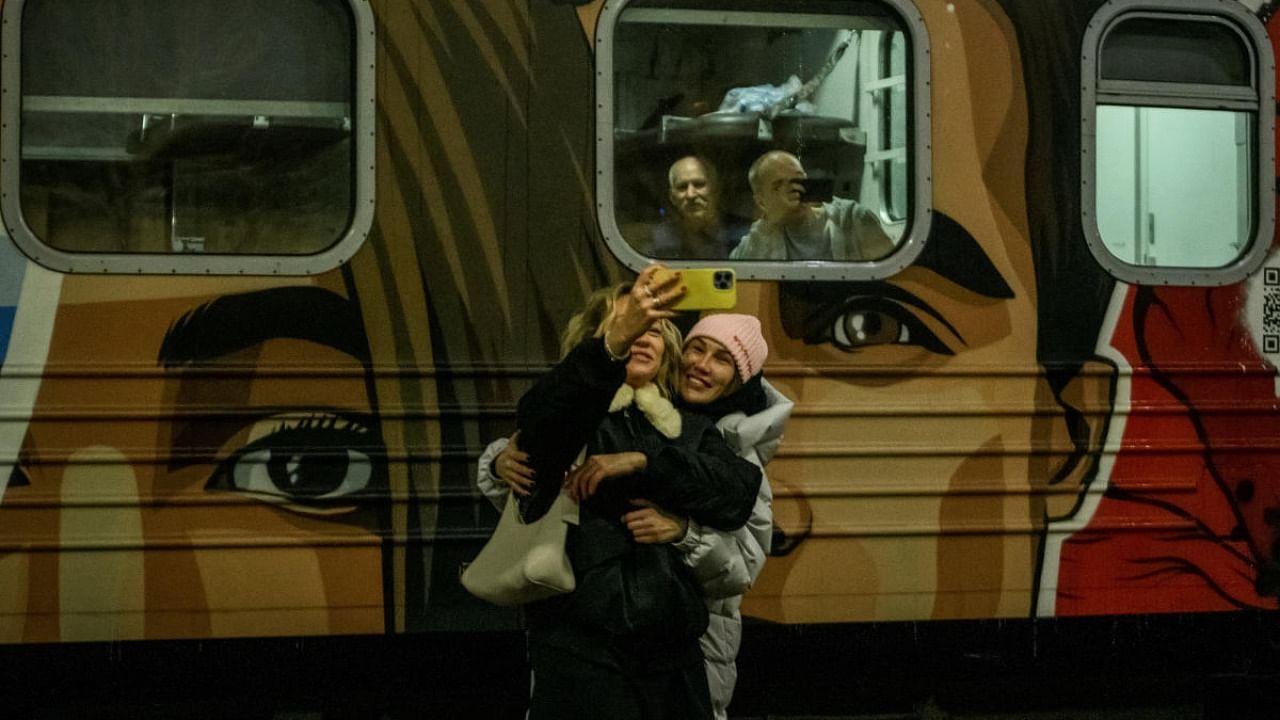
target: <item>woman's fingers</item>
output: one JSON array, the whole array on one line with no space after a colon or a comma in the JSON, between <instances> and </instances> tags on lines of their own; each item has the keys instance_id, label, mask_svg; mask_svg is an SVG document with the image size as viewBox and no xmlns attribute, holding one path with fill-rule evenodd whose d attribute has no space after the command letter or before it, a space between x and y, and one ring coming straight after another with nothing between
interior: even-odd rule
<instances>
[{"instance_id":1,"label":"woman's fingers","mask_svg":"<svg viewBox=\"0 0 1280 720\"><path fill-rule=\"evenodd\" d=\"M596 472L590 475L588 482L587 493L587 497L594 495L600 484L605 478L604 473Z\"/></svg>"},{"instance_id":2,"label":"woman's fingers","mask_svg":"<svg viewBox=\"0 0 1280 720\"><path fill-rule=\"evenodd\" d=\"M588 498L593 494L598 483L598 479L593 482L592 478L596 475L589 464L584 464L572 470L566 475L565 486L568 490L570 497L580 502Z\"/></svg>"},{"instance_id":3,"label":"woman's fingers","mask_svg":"<svg viewBox=\"0 0 1280 720\"><path fill-rule=\"evenodd\" d=\"M519 462L511 462L508 466L507 473L510 478L522 480L533 481L536 474L531 467Z\"/></svg>"},{"instance_id":4,"label":"woman's fingers","mask_svg":"<svg viewBox=\"0 0 1280 720\"><path fill-rule=\"evenodd\" d=\"M494 465L499 477L510 486L518 482L525 483L533 483L536 474L527 463L527 454L516 451L503 450L498 456Z\"/></svg>"},{"instance_id":5,"label":"woman's fingers","mask_svg":"<svg viewBox=\"0 0 1280 720\"><path fill-rule=\"evenodd\" d=\"M632 534L635 541L642 544L657 544L665 541L660 515L656 510L647 507L642 509L630 512L624 515L624 523Z\"/></svg>"},{"instance_id":6,"label":"woman's fingers","mask_svg":"<svg viewBox=\"0 0 1280 720\"><path fill-rule=\"evenodd\" d=\"M664 274L655 279L651 273L647 278L645 288L655 310L662 313L670 313L663 316L673 316L677 313L668 309L687 293L687 288L682 284L680 271L676 271L669 274ZM655 271L663 266L653 264ZM639 277L636 284L640 283Z\"/></svg>"},{"instance_id":7,"label":"woman's fingers","mask_svg":"<svg viewBox=\"0 0 1280 720\"><path fill-rule=\"evenodd\" d=\"M652 527L651 522L654 511L646 508L628 513L624 517L624 523L633 536L636 541L643 543L654 535L655 531Z\"/></svg>"},{"instance_id":8,"label":"woman's fingers","mask_svg":"<svg viewBox=\"0 0 1280 720\"><path fill-rule=\"evenodd\" d=\"M638 276L633 288L632 296L636 297L640 308L644 310L647 319L651 322L658 319L669 319L679 314L670 308L688 291L681 281L681 276L678 271L656 277L655 273L663 266L655 264L648 267Z\"/></svg>"},{"instance_id":9,"label":"woman's fingers","mask_svg":"<svg viewBox=\"0 0 1280 720\"><path fill-rule=\"evenodd\" d=\"M519 479L514 479L508 482L512 492L520 497L528 496L534 485L533 480Z\"/></svg>"},{"instance_id":10,"label":"woman's fingers","mask_svg":"<svg viewBox=\"0 0 1280 720\"><path fill-rule=\"evenodd\" d=\"M666 268L660 263L653 263L644 268L638 273L636 281L633 287L633 296L635 288L650 286L654 284L654 277L657 273Z\"/></svg>"}]
</instances>

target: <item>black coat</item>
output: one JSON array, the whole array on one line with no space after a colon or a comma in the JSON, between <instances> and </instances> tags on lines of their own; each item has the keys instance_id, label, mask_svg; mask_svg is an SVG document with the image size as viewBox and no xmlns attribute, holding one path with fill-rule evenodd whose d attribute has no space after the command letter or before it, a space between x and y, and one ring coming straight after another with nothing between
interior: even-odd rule
<instances>
[{"instance_id":1,"label":"black coat","mask_svg":"<svg viewBox=\"0 0 1280 720\"><path fill-rule=\"evenodd\" d=\"M519 405L520 447L527 452L539 479L561 478L585 443L589 454L636 451L646 454L647 469L632 476L608 479L580 508L581 525L570 533L569 553L577 581L576 591L528 607L532 644L543 643L628 672L648 672L681 665L702 664L697 642L708 620L700 586L670 545L636 544L620 518L634 508L629 500L642 497L672 512L724 531L736 530L749 519L762 478L757 467L733 454L709 419L682 412L679 437L665 438L634 405L610 414L609 405L625 378L625 364L610 360L599 338L584 341L521 398ZM560 482L538 482L526 508L531 516L542 512L559 491Z\"/></svg>"},{"instance_id":2,"label":"black coat","mask_svg":"<svg viewBox=\"0 0 1280 720\"><path fill-rule=\"evenodd\" d=\"M640 413L618 413L607 423L609 405L625 380L625 364L609 358L599 337L583 341L521 397L518 406L519 447L530 455L530 464L539 478L562 478L585 444L590 454L630 451L644 452L648 468L638 476L606 481L615 488L587 506L602 511L618 493L634 492L668 510L691 518L703 525L730 532L742 527L750 516L761 481L759 468L737 456L722 438L710 419L682 411L682 431L678 439L666 439ZM522 507L528 517L537 517L549 506L560 489L558 483L538 483L531 498ZM611 507L630 510L626 504Z\"/></svg>"}]
</instances>

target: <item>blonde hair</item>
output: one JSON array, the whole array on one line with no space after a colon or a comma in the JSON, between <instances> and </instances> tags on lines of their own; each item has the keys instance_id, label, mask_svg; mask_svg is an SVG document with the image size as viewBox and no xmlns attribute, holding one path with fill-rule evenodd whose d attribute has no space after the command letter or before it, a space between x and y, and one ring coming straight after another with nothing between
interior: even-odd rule
<instances>
[{"instance_id":1,"label":"blonde hair","mask_svg":"<svg viewBox=\"0 0 1280 720\"><path fill-rule=\"evenodd\" d=\"M560 349L562 358L584 340L590 337L602 337L606 331L618 299L630 290L629 282L598 289L589 295L583 309L570 318L560 338ZM665 398L671 399L679 389L680 363L683 341L682 333L672 322L660 319L654 324L665 344L654 383Z\"/></svg>"},{"instance_id":2,"label":"blonde hair","mask_svg":"<svg viewBox=\"0 0 1280 720\"><path fill-rule=\"evenodd\" d=\"M680 382L682 348L683 344L683 335L677 326L669 320L662 319L656 322L655 326L659 331L664 343L664 347L657 374L654 381L663 397L670 399L674 397L678 391Z\"/></svg>"},{"instance_id":3,"label":"blonde hair","mask_svg":"<svg viewBox=\"0 0 1280 720\"><path fill-rule=\"evenodd\" d=\"M570 318L560 338L560 349L561 357L566 356L571 350L588 337L602 337L607 327L608 321L612 316L617 299L629 290L630 285L623 283L598 289L589 295L582 309Z\"/></svg>"}]
</instances>

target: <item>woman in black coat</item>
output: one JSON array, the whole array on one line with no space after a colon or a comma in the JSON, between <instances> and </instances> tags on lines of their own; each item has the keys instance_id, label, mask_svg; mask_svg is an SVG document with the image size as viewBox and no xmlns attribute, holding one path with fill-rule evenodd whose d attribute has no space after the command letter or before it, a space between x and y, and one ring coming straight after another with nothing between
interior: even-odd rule
<instances>
[{"instance_id":1,"label":"woman in black coat","mask_svg":"<svg viewBox=\"0 0 1280 720\"><path fill-rule=\"evenodd\" d=\"M707 611L698 582L669 545L637 544L621 520L641 498L714 528L731 531L743 526L752 511L761 477L757 467L737 457L707 419L675 410L657 378L676 378L680 349L679 334L667 320L675 314L667 309L683 292L677 280L654 284L652 267L641 273L631 290L619 297L604 322L520 399L518 417L521 443L537 478L563 478L570 493L580 499L580 525L570 533L569 553L577 581L576 591L528 606L530 651L534 674L530 720L573 718L711 718L711 709L698 639L707 626ZM530 518L544 512L561 489L561 482L538 482L521 507ZM585 444L588 461L565 474Z\"/></svg>"}]
</instances>

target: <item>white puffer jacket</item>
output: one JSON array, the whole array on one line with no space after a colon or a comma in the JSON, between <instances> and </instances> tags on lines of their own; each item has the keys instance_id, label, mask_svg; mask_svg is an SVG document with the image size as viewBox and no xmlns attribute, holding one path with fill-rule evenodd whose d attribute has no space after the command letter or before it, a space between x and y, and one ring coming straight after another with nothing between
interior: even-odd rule
<instances>
[{"instance_id":1,"label":"white puffer jacket","mask_svg":"<svg viewBox=\"0 0 1280 720\"><path fill-rule=\"evenodd\" d=\"M727 718L727 707L733 695L737 675L735 663L741 640L741 595L759 576L771 546L772 530L772 491L765 473L751 518L744 527L730 534L699 526L692 521L685 537L676 546L703 586L710 612L710 625L700 640L706 664L713 706L717 719ZM794 403L765 381L763 385L768 401L766 409L750 416L739 412L722 417L717 424L729 445L738 455L763 469L777 451L784 427L791 414Z\"/></svg>"}]
</instances>

